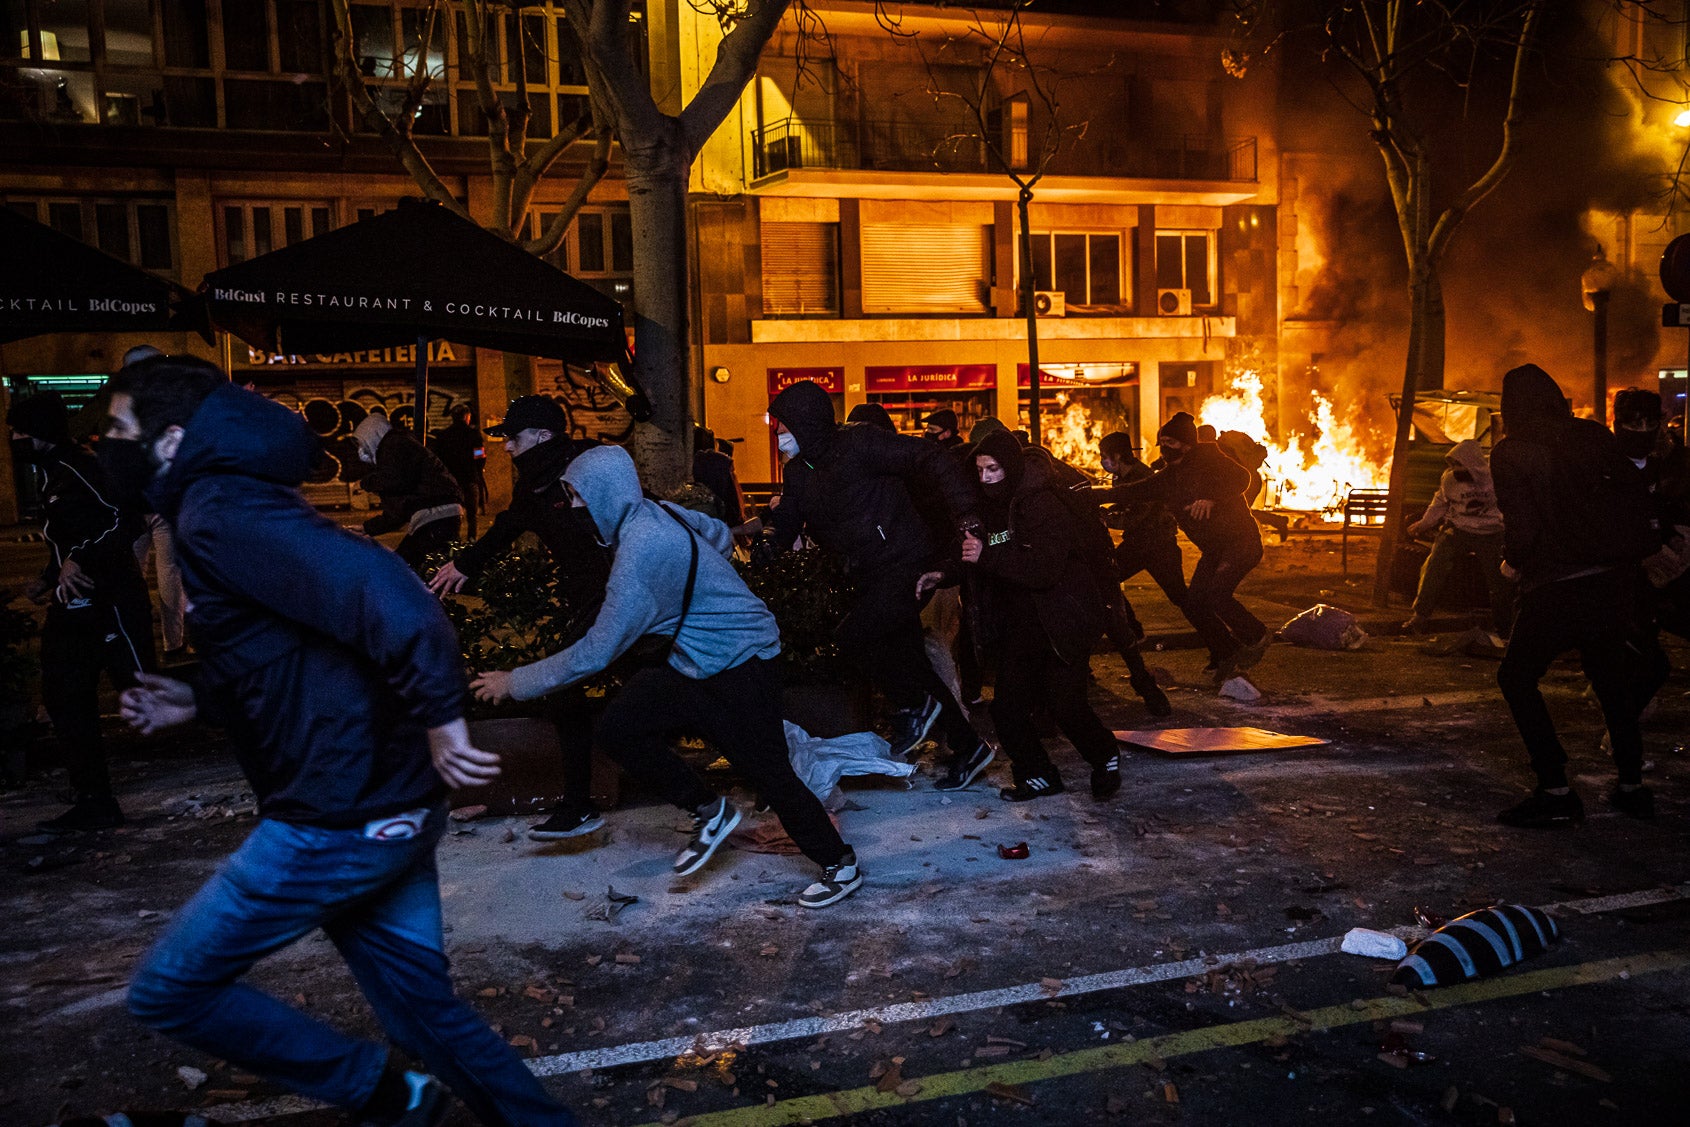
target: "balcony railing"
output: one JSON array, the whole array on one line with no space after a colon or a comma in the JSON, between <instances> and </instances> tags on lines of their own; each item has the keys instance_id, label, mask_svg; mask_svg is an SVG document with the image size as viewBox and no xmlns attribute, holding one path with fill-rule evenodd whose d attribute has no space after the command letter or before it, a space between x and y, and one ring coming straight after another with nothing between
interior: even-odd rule
<instances>
[{"instance_id":1,"label":"balcony railing","mask_svg":"<svg viewBox=\"0 0 1690 1127\"><path fill-rule=\"evenodd\" d=\"M783 171L804 169L959 173L990 172L995 163L979 133L962 124L878 121L842 122L786 118L753 131L753 178L760 179ZM1196 135L1175 135L1120 142L1082 142L1082 147L1058 154L1049 171L1058 175L1099 175L1128 178L1254 182L1257 174L1256 137L1217 139Z\"/></svg>"}]
</instances>

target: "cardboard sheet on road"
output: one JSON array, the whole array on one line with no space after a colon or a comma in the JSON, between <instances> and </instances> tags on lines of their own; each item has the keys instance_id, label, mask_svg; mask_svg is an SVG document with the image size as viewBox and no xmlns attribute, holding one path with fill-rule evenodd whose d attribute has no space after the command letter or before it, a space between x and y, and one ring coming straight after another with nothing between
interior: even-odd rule
<instances>
[{"instance_id":1,"label":"cardboard sheet on road","mask_svg":"<svg viewBox=\"0 0 1690 1127\"><path fill-rule=\"evenodd\" d=\"M1118 730L1113 733L1117 741L1166 755L1207 755L1276 751L1327 745L1329 741L1315 737L1283 734L1255 727L1201 727L1157 730Z\"/></svg>"}]
</instances>

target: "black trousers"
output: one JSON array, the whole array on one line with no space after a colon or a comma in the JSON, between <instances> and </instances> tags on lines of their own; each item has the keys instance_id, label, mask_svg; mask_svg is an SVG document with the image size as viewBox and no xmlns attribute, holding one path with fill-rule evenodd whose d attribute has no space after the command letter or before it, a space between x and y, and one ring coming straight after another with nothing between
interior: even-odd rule
<instances>
[{"instance_id":1,"label":"black trousers","mask_svg":"<svg viewBox=\"0 0 1690 1127\"><path fill-rule=\"evenodd\" d=\"M1123 540L1116 551L1117 567L1123 580L1130 579L1140 571L1147 571L1175 607L1182 607L1187 591L1187 586L1183 571L1183 559L1177 540L1170 535L1139 541Z\"/></svg>"},{"instance_id":2,"label":"black trousers","mask_svg":"<svg viewBox=\"0 0 1690 1127\"><path fill-rule=\"evenodd\" d=\"M1044 707L1062 733L1091 766L1100 767L1119 752L1113 735L1102 723L1086 698L1088 668L1085 662L1068 664L1058 657L1042 630L1036 627L1006 632L997 672L996 690L990 708L1001 745L1010 758L1017 783L1033 777L1058 778L1059 774L1042 743L1032 716L1035 708Z\"/></svg>"},{"instance_id":3,"label":"black trousers","mask_svg":"<svg viewBox=\"0 0 1690 1127\"><path fill-rule=\"evenodd\" d=\"M1104 630L1111 643L1122 658L1128 670L1130 683L1142 694L1147 686L1154 686L1155 682L1147 667L1138 643L1142 628L1132 610L1130 603L1119 589L1112 585L1104 591Z\"/></svg>"},{"instance_id":4,"label":"black trousers","mask_svg":"<svg viewBox=\"0 0 1690 1127\"><path fill-rule=\"evenodd\" d=\"M448 553L452 542L458 537L460 518L455 516L429 522L410 532L396 545L395 552L415 572L421 576L426 574L426 561L428 556Z\"/></svg>"},{"instance_id":5,"label":"black trousers","mask_svg":"<svg viewBox=\"0 0 1690 1127\"><path fill-rule=\"evenodd\" d=\"M109 798L112 793L100 729L99 680L103 671L120 691L136 684L136 672L155 670L150 597L142 588L113 602L95 601L72 609L56 603L47 612L41 645L42 696L54 730L59 753L77 798Z\"/></svg>"},{"instance_id":6,"label":"black trousers","mask_svg":"<svg viewBox=\"0 0 1690 1127\"><path fill-rule=\"evenodd\" d=\"M559 741L562 775L563 809L584 811L593 809L591 793L594 731L593 706L585 688L577 685L563 689L544 698L546 715L555 728Z\"/></svg>"},{"instance_id":7,"label":"black trousers","mask_svg":"<svg viewBox=\"0 0 1690 1127\"><path fill-rule=\"evenodd\" d=\"M1262 559L1263 551L1259 540L1243 540L1237 544L1204 551L1192 575L1182 610L1209 650L1212 659L1218 664L1229 659L1242 648L1260 642L1267 634L1266 626L1235 597L1236 588L1243 579Z\"/></svg>"},{"instance_id":8,"label":"black trousers","mask_svg":"<svg viewBox=\"0 0 1690 1127\"><path fill-rule=\"evenodd\" d=\"M822 805L792 769L782 722L780 677L773 661L752 659L712 677L694 681L666 665L642 669L627 682L600 719L598 744L636 779L679 808L692 811L718 797L670 745L675 736L694 733L705 739L747 777L805 856L824 867L838 863L848 850Z\"/></svg>"},{"instance_id":9,"label":"black trousers","mask_svg":"<svg viewBox=\"0 0 1690 1127\"><path fill-rule=\"evenodd\" d=\"M1522 592L1508 646L1496 678L1526 748L1540 788L1566 787L1566 755L1538 685L1552 662L1568 651L1576 651L1604 715L1621 784L1640 784L1643 755L1639 722L1642 654L1637 641L1635 576L1618 569L1547 584Z\"/></svg>"},{"instance_id":10,"label":"black trousers","mask_svg":"<svg viewBox=\"0 0 1690 1127\"><path fill-rule=\"evenodd\" d=\"M920 618L922 604L915 594L920 569L890 569L876 575L856 576L856 599L835 632L836 645L870 683L879 686L895 709L918 709L930 695L942 708L938 719L951 751L961 753L972 749L979 739L965 712L933 668L926 654Z\"/></svg>"}]
</instances>

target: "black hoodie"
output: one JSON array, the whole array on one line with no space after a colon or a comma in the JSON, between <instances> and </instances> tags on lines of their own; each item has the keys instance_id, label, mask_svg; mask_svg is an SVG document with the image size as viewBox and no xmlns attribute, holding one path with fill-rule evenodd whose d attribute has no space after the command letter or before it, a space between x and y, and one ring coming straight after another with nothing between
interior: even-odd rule
<instances>
[{"instance_id":1,"label":"black hoodie","mask_svg":"<svg viewBox=\"0 0 1690 1127\"><path fill-rule=\"evenodd\" d=\"M1643 476L1621 452L1612 432L1595 421L1573 417L1557 383L1537 365L1528 364L1508 371L1503 378L1502 412L1507 435L1495 445L1490 462L1498 505L1503 514L1505 559L1520 572L1523 589L1616 567L1635 565L1653 549L1648 522L1648 499Z\"/></svg>"},{"instance_id":2,"label":"black hoodie","mask_svg":"<svg viewBox=\"0 0 1690 1127\"><path fill-rule=\"evenodd\" d=\"M831 398L819 385L804 380L785 389L771 403L769 414L785 425L799 443L799 453L786 463L781 501L771 516L779 542L789 544L806 534L824 548L843 557L849 571L893 568L925 570L934 566L943 549L911 499L916 492L936 493L958 525L974 513L975 492L957 458L936 443L867 426L840 427L834 420Z\"/></svg>"},{"instance_id":3,"label":"black hoodie","mask_svg":"<svg viewBox=\"0 0 1690 1127\"><path fill-rule=\"evenodd\" d=\"M204 680L195 690L204 716L228 722L236 755L256 794L262 817L342 828L437 802L446 791L432 764L425 730L463 717L467 687L456 635L439 602L392 551L336 526L313 509L296 489L314 464L319 443L300 416L251 392L227 385L211 393L188 422L177 457L146 494L173 529Z\"/></svg>"}]
</instances>

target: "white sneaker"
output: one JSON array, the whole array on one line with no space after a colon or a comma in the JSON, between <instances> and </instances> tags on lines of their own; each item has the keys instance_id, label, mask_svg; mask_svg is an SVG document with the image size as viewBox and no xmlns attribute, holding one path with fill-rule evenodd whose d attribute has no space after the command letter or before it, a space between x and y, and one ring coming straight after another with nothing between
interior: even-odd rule
<instances>
[{"instance_id":1,"label":"white sneaker","mask_svg":"<svg viewBox=\"0 0 1690 1127\"><path fill-rule=\"evenodd\" d=\"M689 875L697 871L707 863L721 844L742 819L740 813L724 796L700 807L694 814L695 833L693 839L678 854L674 863L674 871L679 875Z\"/></svg>"}]
</instances>

